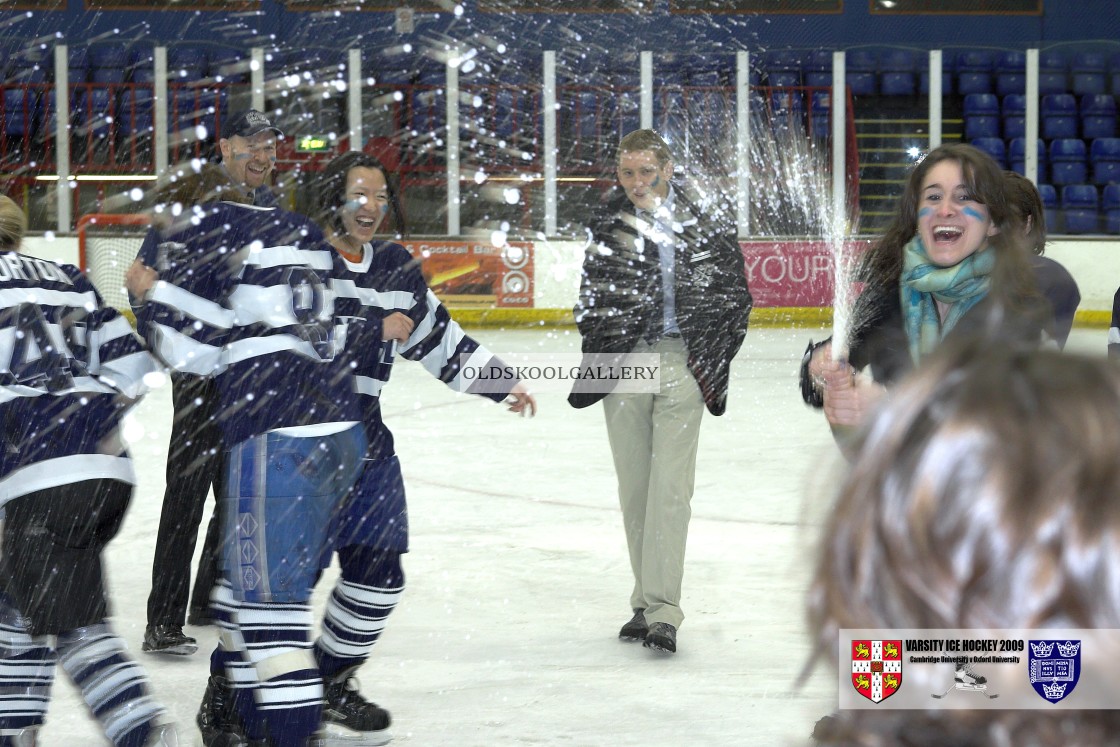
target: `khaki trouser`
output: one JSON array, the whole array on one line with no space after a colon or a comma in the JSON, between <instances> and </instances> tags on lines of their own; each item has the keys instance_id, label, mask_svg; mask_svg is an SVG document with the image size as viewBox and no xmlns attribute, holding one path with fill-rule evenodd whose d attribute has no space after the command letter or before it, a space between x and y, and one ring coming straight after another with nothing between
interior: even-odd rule
<instances>
[{"instance_id":1,"label":"khaki trouser","mask_svg":"<svg viewBox=\"0 0 1120 747\"><path fill-rule=\"evenodd\" d=\"M631 608L644 609L647 622L665 622L679 627L684 617L680 604L686 541L694 483L699 427L705 407L699 387L687 366L687 350L681 338L665 338L651 346L643 341L636 346L634 353L661 353L661 388L658 394L610 394L603 400L606 424L619 485L619 495L635 584L631 598Z\"/></svg>"}]
</instances>

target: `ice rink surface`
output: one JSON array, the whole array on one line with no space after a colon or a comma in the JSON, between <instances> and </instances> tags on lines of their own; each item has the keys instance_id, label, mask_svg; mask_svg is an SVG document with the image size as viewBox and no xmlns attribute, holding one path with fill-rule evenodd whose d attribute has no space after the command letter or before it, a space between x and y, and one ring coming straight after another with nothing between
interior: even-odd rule
<instances>
[{"instance_id":1,"label":"ice rink surface","mask_svg":"<svg viewBox=\"0 0 1120 747\"><path fill-rule=\"evenodd\" d=\"M574 411L560 394L540 394L537 418L521 419L485 400L452 392L411 361L400 362L382 399L387 423L393 430L407 485L412 533L404 595L371 659L359 672L362 693L392 711L394 745L484 747L528 745L709 747L804 745L815 719L837 707L834 674L819 667L800 689L794 684L809 652L803 603L818 530L842 464L822 416L802 405L795 377L807 339L827 337L827 331L811 329L752 329L733 367L728 413L703 420L682 604L686 616L676 656L659 655L617 639L617 630L628 618L631 580L601 406ZM201 644L193 657L151 656L140 652L172 410L169 385L154 391L134 410L130 427L140 480L127 521L108 553L114 626L149 672L154 691L191 746L202 743L193 722L205 684L215 628L186 628ZM72 685L59 678L40 743L46 747L80 747L105 744ZM471 333L495 352L578 352L578 335L573 329L479 330ZM1067 349L1104 355L1107 333L1102 329L1075 330ZM316 609L321 612L334 572L316 590Z\"/></svg>"}]
</instances>

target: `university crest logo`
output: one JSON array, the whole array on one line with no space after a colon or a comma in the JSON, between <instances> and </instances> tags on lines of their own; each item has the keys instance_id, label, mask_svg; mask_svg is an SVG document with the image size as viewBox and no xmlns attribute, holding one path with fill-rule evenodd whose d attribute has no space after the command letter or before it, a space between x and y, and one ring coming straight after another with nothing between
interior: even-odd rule
<instances>
[{"instance_id":1,"label":"university crest logo","mask_svg":"<svg viewBox=\"0 0 1120 747\"><path fill-rule=\"evenodd\" d=\"M1081 670L1081 641L1030 640L1028 655L1030 683L1037 693L1049 702L1055 703L1070 695L1076 686Z\"/></svg>"},{"instance_id":2,"label":"university crest logo","mask_svg":"<svg viewBox=\"0 0 1120 747\"><path fill-rule=\"evenodd\" d=\"M852 640L851 645L851 674L853 686L859 693L873 702L878 703L898 691L902 683L902 640Z\"/></svg>"}]
</instances>

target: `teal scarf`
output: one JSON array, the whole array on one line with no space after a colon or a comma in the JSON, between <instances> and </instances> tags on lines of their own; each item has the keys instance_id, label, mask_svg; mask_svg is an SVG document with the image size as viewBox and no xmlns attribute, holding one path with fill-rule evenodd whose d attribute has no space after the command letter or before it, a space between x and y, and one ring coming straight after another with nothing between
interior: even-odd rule
<instances>
[{"instance_id":1,"label":"teal scarf","mask_svg":"<svg viewBox=\"0 0 1120 747\"><path fill-rule=\"evenodd\" d=\"M970 309L988 293L991 283L990 274L995 264L995 252L984 246L954 266L942 267L932 264L919 237L915 236L903 249L903 266L900 281L901 302L910 355L915 363L934 350L943 338ZM936 300L950 305L943 322L939 316Z\"/></svg>"}]
</instances>

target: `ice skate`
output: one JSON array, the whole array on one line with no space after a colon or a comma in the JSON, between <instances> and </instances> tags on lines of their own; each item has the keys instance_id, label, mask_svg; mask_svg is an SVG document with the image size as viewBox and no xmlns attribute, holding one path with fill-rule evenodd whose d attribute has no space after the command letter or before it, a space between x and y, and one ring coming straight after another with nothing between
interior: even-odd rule
<instances>
[{"instance_id":1,"label":"ice skate","mask_svg":"<svg viewBox=\"0 0 1120 747\"><path fill-rule=\"evenodd\" d=\"M977 675L973 672L971 665L966 664L959 666L956 670L954 688L963 691L974 691L983 692L987 690L987 681L985 677Z\"/></svg>"},{"instance_id":2,"label":"ice skate","mask_svg":"<svg viewBox=\"0 0 1120 747\"><path fill-rule=\"evenodd\" d=\"M353 675L358 667L354 666L340 671L329 679L324 678L325 696L321 728L315 735L313 743L318 747L378 747L389 743L392 737L388 730L391 720L388 711L364 699L357 688L357 682Z\"/></svg>"}]
</instances>

